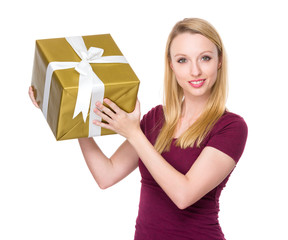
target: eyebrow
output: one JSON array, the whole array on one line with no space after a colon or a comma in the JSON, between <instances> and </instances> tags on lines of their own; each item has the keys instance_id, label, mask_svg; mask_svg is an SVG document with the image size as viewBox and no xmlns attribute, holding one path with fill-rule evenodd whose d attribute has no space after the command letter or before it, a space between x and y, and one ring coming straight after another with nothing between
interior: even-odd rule
<instances>
[{"instance_id":1,"label":"eyebrow","mask_svg":"<svg viewBox=\"0 0 288 240\"><path fill-rule=\"evenodd\" d=\"M178 53L174 55L174 57L181 56L189 56L186 54ZM209 51L204 51L199 54L200 55L207 53L209 53L213 54L215 52L211 51L207 50Z\"/></svg>"}]
</instances>

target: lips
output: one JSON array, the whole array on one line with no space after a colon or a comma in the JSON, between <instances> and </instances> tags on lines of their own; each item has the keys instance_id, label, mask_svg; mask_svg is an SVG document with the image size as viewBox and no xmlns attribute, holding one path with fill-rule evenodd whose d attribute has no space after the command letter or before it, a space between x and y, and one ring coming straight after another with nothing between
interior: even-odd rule
<instances>
[{"instance_id":1,"label":"lips","mask_svg":"<svg viewBox=\"0 0 288 240\"><path fill-rule=\"evenodd\" d=\"M200 88L204 83L206 79L198 79L190 81L189 80L189 84L193 87L196 88Z\"/></svg>"}]
</instances>

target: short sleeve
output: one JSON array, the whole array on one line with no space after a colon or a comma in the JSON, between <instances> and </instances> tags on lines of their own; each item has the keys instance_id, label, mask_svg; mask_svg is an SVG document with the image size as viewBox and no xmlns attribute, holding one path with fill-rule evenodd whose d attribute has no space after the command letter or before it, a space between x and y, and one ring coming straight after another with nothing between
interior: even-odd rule
<instances>
[{"instance_id":1,"label":"short sleeve","mask_svg":"<svg viewBox=\"0 0 288 240\"><path fill-rule=\"evenodd\" d=\"M162 105L158 105L150 110L149 112L144 115L140 123L141 130L142 130L145 135L152 144L154 144L162 126L164 121L163 109Z\"/></svg>"},{"instance_id":2,"label":"short sleeve","mask_svg":"<svg viewBox=\"0 0 288 240\"><path fill-rule=\"evenodd\" d=\"M210 146L215 148L223 152L232 158L233 158L236 163L238 162L244 150L246 143L248 132L248 128L246 123L243 118L235 114L229 113L221 119L215 125L211 132L210 137L206 146Z\"/></svg>"}]
</instances>

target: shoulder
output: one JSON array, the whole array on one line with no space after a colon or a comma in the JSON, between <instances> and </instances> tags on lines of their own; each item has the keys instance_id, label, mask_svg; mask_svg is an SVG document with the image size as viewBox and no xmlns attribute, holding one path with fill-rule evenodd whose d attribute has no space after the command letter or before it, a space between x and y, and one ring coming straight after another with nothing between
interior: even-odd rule
<instances>
[{"instance_id":1,"label":"shoulder","mask_svg":"<svg viewBox=\"0 0 288 240\"><path fill-rule=\"evenodd\" d=\"M242 132L244 131L245 133L248 132L248 127L244 119L244 118L239 115L232 112L230 112L226 111L220 118L212 129L211 133L220 131L225 129L226 130L230 129L234 131L237 130Z\"/></svg>"},{"instance_id":2,"label":"shoulder","mask_svg":"<svg viewBox=\"0 0 288 240\"><path fill-rule=\"evenodd\" d=\"M219 120L219 122L241 122L245 123L244 118L237 114L232 112L226 111L225 112Z\"/></svg>"},{"instance_id":3,"label":"shoulder","mask_svg":"<svg viewBox=\"0 0 288 240\"><path fill-rule=\"evenodd\" d=\"M164 116L163 111L163 107L162 105L158 105L154 107L143 116L142 121L148 121L159 120L159 118L163 118Z\"/></svg>"},{"instance_id":4,"label":"shoulder","mask_svg":"<svg viewBox=\"0 0 288 240\"><path fill-rule=\"evenodd\" d=\"M161 127L162 128L164 121L164 116L163 107L162 105L158 105L154 107L144 115L141 121L140 125L142 130L147 137L151 135L153 135L153 137L156 137L160 131Z\"/></svg>"}]
</instances>

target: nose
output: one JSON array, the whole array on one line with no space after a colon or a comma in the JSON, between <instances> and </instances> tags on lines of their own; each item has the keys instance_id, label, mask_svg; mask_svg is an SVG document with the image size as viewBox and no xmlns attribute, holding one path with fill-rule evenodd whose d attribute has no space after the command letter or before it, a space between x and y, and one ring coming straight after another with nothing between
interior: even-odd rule
<instances>
[{"instance_id":1,"label":"nose","mask_svg":"<svg viewBox=\"0 0 288 240\"><path fill-rule=\"evenodd\" d=\"M199 62L191 62L190 67L190 72L191 76L196 77L201 75L201 69L198 63Z\"/></svg>"}]
</instances>

